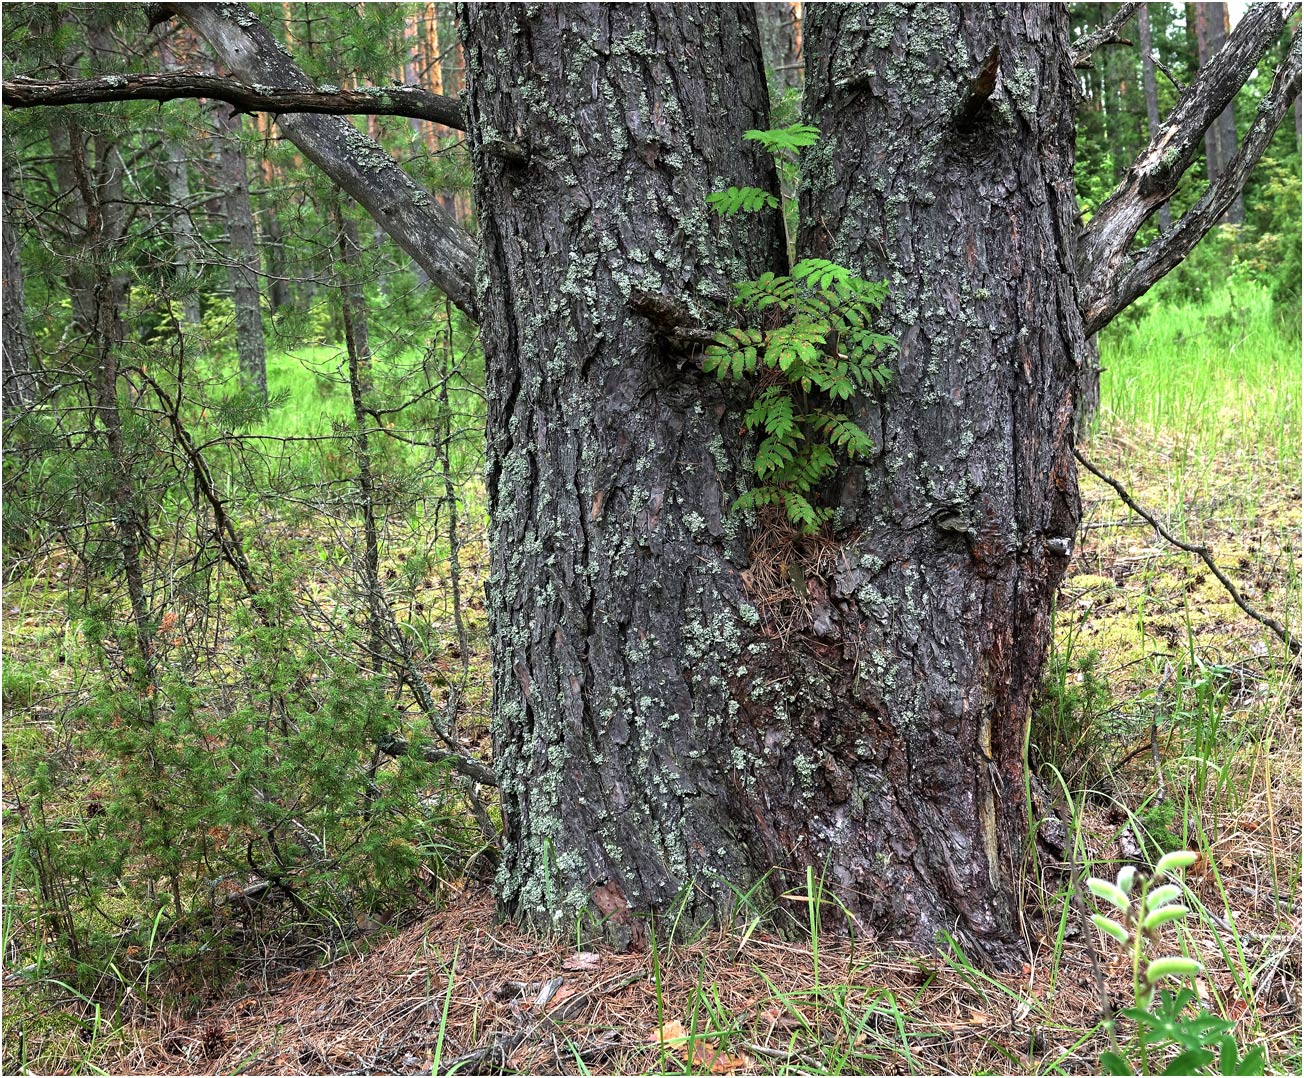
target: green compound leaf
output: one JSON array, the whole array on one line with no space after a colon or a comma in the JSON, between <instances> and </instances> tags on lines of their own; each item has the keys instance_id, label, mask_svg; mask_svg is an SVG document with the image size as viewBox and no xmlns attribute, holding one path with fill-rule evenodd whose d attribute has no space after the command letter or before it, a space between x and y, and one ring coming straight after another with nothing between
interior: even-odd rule
<instances>
[{"instance_id":1,"label":"green compound leaf","mask_svg":"<svg viewBox=\"0 0 1304 1078\"><path fill-rule=\"evenodd\" d=\"M722 216L731 217L740 212L754 213L764 209L773 209L778 207L779 203L777 196L758 188L750 187L731 187L707 196L706 202Z\"/></svg>"},{"instance_id":2,"label":"green compound leaf","mask_svg":"<svg viewBox=\"0 0 1304 1078\"><path fill-rule=\"evenodd\" d=\"M813 145L818 141L820 134L819 128L804 123L796 123L787 127L769 130L749 130L744 133L744 139L759 142L768 153L775 154L786 152L795 152L800 149Z\"/></svg>"}]
</instances>

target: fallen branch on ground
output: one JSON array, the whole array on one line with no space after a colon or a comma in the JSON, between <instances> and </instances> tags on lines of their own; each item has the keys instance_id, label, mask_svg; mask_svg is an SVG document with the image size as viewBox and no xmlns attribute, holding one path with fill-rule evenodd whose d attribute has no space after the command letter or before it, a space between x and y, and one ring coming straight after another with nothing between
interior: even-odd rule
<instances>
[{"instance_id":1,"label":"fallen branch on ground","mask_svg":"<svg viewBox=\"0 0 1304 1078\"><path fill-rule=\"evenodd\" d=\"M1128 507L1152 525L1159 535L1176 547L1199 556L1216 579L1220 582L1236 604L1251 618L1271 630L1283 643L1292 655L1298 657L1300 653L1300 645L1285 626L1277 619L1262 613L1248 603L1240 594L1234 583L1220 570L1208 548L1202 545L1186 543L1170 533L1156 517L1140 506L1121 483L1102 472L1085 457L1078 448L1074 447L1073 452L1079 463L1099 479L1111 487Z\"/></svg>"}]
</instances>

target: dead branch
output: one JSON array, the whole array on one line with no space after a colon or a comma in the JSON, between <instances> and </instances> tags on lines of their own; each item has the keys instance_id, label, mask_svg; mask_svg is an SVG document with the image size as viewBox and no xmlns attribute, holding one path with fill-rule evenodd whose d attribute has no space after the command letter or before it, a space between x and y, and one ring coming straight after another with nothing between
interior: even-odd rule
<instances>
[{"instance_id":1,"label":"dead branch","mask_svg":"<svg viewBox=\"0 0 1304 1078\"><path fill-rule=\"evenodd\" d=\"M1099 306L1088 312L1088 333L1095 332L1185 259L1196 245L1222 218L1240 191L1300 92L1301 81L1300 30L1297 26L1285 60L1278 68L1268 94L1261 100L1254 119L1235 156L1222 173L1211 183L1197 202L1160 239L1139 251L1131 252L1106 291L1098 297Z\"/></svg>"},{"instance_id":2,"label":"dead branch","mask_svg":"<svg viewBox=\"0 0 1304 1078\"><path fill-rule=\"evenodd\" d=\"M405 252L409 254L448 298L473 319L477 317L474 283L476 242L431 195L410 178L385 150L342 116L293 113L279 115L277 124L286 137L347 194L356 200ZM243 84L314 92L318 89L247 6L240 3L170 3L154 5L156 20L177 15L208 43L220 63Z\"/></svg>"},{"instance_id":3,"label":"dead branch","mask_svg":"<svg viewBox=\"0 0 1304 1078\"><path fill-rule=\"evenodd\" d=\"M1200 148L1204 134L1276 44L1288 20L1300 6L1296 3L1256 3L1246 12L1221 49L1199 73L1111 195L1100 205L1080 239L1078 263L1087 333L1094 334L1175 264L1157 256L1146 274L1132 277L1126 301L1118 289L1125 276L1131 276L1130 247L1136 234L1148 217L1169 199ZM1211 202L1238 192L1284 111L1299 92L1298 48L1282 64L1286 74L1266 113L1255 119L1268 125L1254 140L1247 138L1243 153L1216 183ZM1190 221L1182 243L1170 249L1182 258L1219 218L1219 213L1202 212ZM1173 229L1159 244L1176 243Z\"/></svg>"},{"instance_id":4,"label":"dead branch","mask_svg":"<svg viewBox=\"0 0 1304 1078\"><path fill-rule=\"evenodd\" d=\"M275 114L308 113L343 115L392 115L431 121L462 131L466 123L458 101L414 86L375 87L356 90L252 86L215 74L179 72L162 73L116 74L94 78L59 81L42 81L18 77L3 81L3 104L16 108L44 107L128 101L168 101L190 98L202 98L225 102L244 112L263 112Z\"/></svg>"},{"instance_id":5,"label":"dead branch","mask_svg":"<svg viewBox=\"0 0 1304 1078\"><path fill-rule=\"evenodd\" d=\"M1113 44L1132 45L1130 40L1121 36L1120 29L1132 18L1141 3L1123 3L1111 19L1096 30L1080 39L1069 51L1070 60L1074 69L1092 67L1091 57L1094 52L1105 45Z\"/></svg>"}]
</instances>

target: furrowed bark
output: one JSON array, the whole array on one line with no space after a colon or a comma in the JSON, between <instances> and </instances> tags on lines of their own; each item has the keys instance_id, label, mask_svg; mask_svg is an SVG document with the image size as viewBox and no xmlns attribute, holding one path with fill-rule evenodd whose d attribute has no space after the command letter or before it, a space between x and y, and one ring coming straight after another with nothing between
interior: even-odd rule
<instances>
[{"instance_id":1,"label":"furrowed bark","mask_svg":"<svg viewBox=\"0 0 1304 1078\"><path fill-rule=\"evenodd\" d=\"M1088 317L1088 332L1096 332L1184 260L1199 242L1224 216L1242 191L1250 174L1300 94L1301 80L1301 35L1298 27L1293 36L1285 59L1277 71L1268 94L1261 100L1254 119L1237 153L1195 204L1176 224L1148 247L1129 253L1126 260L1105 291L1096 293Z\"/></svg>"},{"instance_id":2,"label":"furrowed bark","mask_svg":"<svg viewBox=\"0 0 1304 1078\"><path fill-rule=\"evenodd\" d=\"M31 405L36 399L39 387L34 346L28 329L24 283L19 252L20 240L13 207L16 202L16 183L10 161L6 158L3 164L3 405L10 418L13 412Z\"/></svg>"},{"instance_id":3,"label":"furrowed bark","mask_svg":"<svg viewBox=\"0 0 1304 1078\"><path fill-rule=\"evenodd\" d=\"M677 297L701 320L723 322L730 284L786 264L777 213L723 220L708 213L705 197L732 182L776 190L773 163L742 135L769 122L757 26L751 5L572 5L483 5L465 8L469 130L483 243L480 301L490 403L487 483L491 524L490 636L494 671L494 739L506 831L498 885L503 909L523 924L557 931L590 911L616 944L638 944L649 913L677 917L684 930L725 916L736 899L730 883L747 887L773 864L742 775L771 763L733 752L734 684L749 681L749 621L756 622L733 559L744 559L728 509L745 472L737 426L718 383L664 350L654 326L628 304L638 290ZM524 165L494 152L504 139L524 149Z\"/></svg>"},{"instance_id":4,"label":"furrowed bark","mask_svg":"<svg viewBox=\"0 0 1304 1078\"><path fill-rule=\"evenodd\" d=\"M3 81L3 104L17 108L58 106L125 101L169 101L194 97L222 101L243 112L263 112L276 114L393 115L435 122L461 131L465 124L458 101L414 86L373 87L355 90L287 88L248 85L220 75L170 72L162 73L116 74L94 78L47 82L20 77Z\"/></svg>"},{"instance_id":5,"label":"furrowed bark","mask_svg":"<svg viewBox=\"0 0 1304 1078\"><path fill-rule=\"evenodd\" d=\"M1173 111L1130 168L1126 176L1093 217L1078 245L1079 280L1088 333L1096 333L1122 309L1113 296L1121 278L1128 273L1129 248L1144 221L1170 198L1198 150L1204 135L1271 49L1291 16L1300 6L1295 3L1257 3L1246 12L1220 52L1214 56L1182 94Z\"/></svg>"},{"instance_id":6,"label":"furrowed bark","mask_svg":"<svg viewBox=\"0 0 1304 1078\"><path fill-rule=\"evenodd\" d=\"M396 243L416 260L429 277L460 309L475 318L474 279L475 242L430 195L406 175L386 151L342 117L287 113L277 118L282 131L317 166L376 219ZM182 3L159 6L184 20L209 43L218 58L237 78L252 85L268 85L303 91L316 91L316 87L244 4Z\"/></svg>"},{"instance_id":7,"label":"furrowed bark","mask_svg":"<svg viewBox=\"0 0 1304 1078\"><path fill-rule=\"evenodd\" d=\"M1049 637L1049 612L1080 512L1071 448L1074 386L1086 342L1074 287L1073 77L1065 10L1047 5L812 5L806 21L806 120L821 128L821 140L803 159L801 256L830 258L891 287L881 322L901 343L892 384L879 398L859 401L857 417L880 445L877 458L844 474L840 494L845 526L837 568L820 581L829 616L789 661L786 706L799 731L788 750L816 763L805 787L794 774L768 792L772 827L806 864L826 865L826 885L864 926L927 947L948 933L993 963L1014 962L1020 954L1017 885L1026 830L1022 793L1024 728ZM996 51L1000 74L990 98L962 132L951 121L971 92L974 71Z\"/></svg>"}]
</instances>

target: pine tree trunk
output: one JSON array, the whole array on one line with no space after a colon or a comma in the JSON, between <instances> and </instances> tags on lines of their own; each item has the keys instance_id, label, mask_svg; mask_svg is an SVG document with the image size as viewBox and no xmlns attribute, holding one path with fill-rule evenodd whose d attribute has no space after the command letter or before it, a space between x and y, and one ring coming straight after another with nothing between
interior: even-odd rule
<instances>
[{"instance_id":1,"label":"pine tree trunk","mask_svg":"<svg viewBox=\"0 0 1304 1078\"><path fill-rule=\"evenodd\" d=\"M10 161L6 158L3 165L3 406L6 414L27 407L35 401L39 387L35 349L28 328L23 274L19 252L20 240L13 206L17 199L15 179Z\"/></svg>"},{"instance_id":2,"label":"pine tree trunk","mask_svg":"<svg viewBox=\"0 0 1304 1078\"><path fill-rule=\"evenodd\" d=\"M499 881L500 901L516 920L546 929L572 929L580 911L597 910L616 943L638 943L647 924L639 915L681 908L684 929L725 915L734 898L728 883L760 879L768 857L742 776L754 764L734 753L739 689L751 683L746 602L736 564L746 552L728 512L742 468L736 416L727 421L724 394L689 358L669 351L628 303L638 290L669 297L719 323L731 282L784 266L778 214L721 221L708 214L706 195L732 182L775 190L774 167L742 133L768 125L766 88L752 6L586 5L471 5L464 28L472 153L482 242L480 302L490 404L487 482L492 527L489 596L494 674L494 740L506 831ZM526 152L525 162L501 147L507 141Z\"/></svg>"},{"instance_id":3,"label":"pine tree trunk","mask_svg":"<svg viewBox=\"0 0 1304 1078\"><path fill-rule=\"evenodd\" d=\"M1210 181L1220 175L1237 152L1237 138L1233 107L1230 103L1205 133L1206 156ZM1196 5L1196 21L1199 61L1202 68L1222 47L1226 40L1228 12L1225 2L1204 2ZM1226 222L1234 224L1244 224L1244 198L1238 194L1226 216Z\"/></svg>"},{"instance_id":4,"label":"pine tree trunk","mask_svg":"<svg viewBox=\"0 0 1304 1078\"><path fill-rule=\"evenodd\" d=\"M174 138L165 138L160 170L164 177L171 206L170 226L173 246L173 262L180 277L186 276L199 255L194 226L190 213L190 199L189 166L184 147ZM186 325L195 326L200 322L202 314L199 291L189 291L182 301L183 320ZM164 70L171 71L180 70L168 41L164 39L159 44L159 54Z\"/></svg>"},{"instance_id":5,"label":"pine tree trunk","mask_svg":"<svg viewBox=\"0 0 1304 1078\"><path fill-rule=\"evenodd\" d=\"M1158 130L1160 117L1159 112L1157 82L1152 45L1148 4L1142 3L1137 13L1138 23L1138 44L1141 52L1143 85L1149 135L1152 139ZM1159 228L1163 232L1169 231L1172 223L1170 207L1166 203L1157 211Z\"/></svg>"},{"instance_id":6,"label":"pine tree trunk","mask_svg":"<svg viewBox=\"0 0 1304 1078\"><path fill-rule=\"evenodd\" d=\"M807 541L773 527L748 535L729 505L748 475L736 400L659 342L627 302L641 288L718 317L729 283L783 263L776 221L739 218L725 226L703 212L704 194L728 182L773 188L773 176L740 135L766 123L762 69L752 9L725 5L696 9L568 6L543 12L487 5L471 8L466 32L471 143L484 244L480 296L488 369L495 745L507 832L499 888L506 911L529 925L567 929L582 910L597 913L617 942L637 942L648 912L676 918L683 927L726 916L739 892L782 893L814 866L862 929L930 947L946 931L996 962L1016 957L1015 883L1026 829L1022 796L1024 726L1048 636L1050 606L1079 513L1071 447L1074 381L1085 344L1074 292L1072 83L1064 12L1046 7L920 5L906 17L875 7L822 5L807 16L807 117L824 131L805 163L803 250L892 282L888 327L902 342L894 385L858 413L883 450L834 489L845 514L838 534ZM952 123L974 72L997 43L1005 82L966 135Z\"/></svg>"},{"instance_id":7,"label":"pine tree trunk","mask_svg":"<svg viewBox=\"0 0 1304 1078\"><path fill-rule=\"evenodd\" d=\"M259 400L265 402L267 398L266 360L259 285L260 256L254 238L254 224L249 191L246 156L240 143L241 117L232 110L220 105L214 112L214 121L218 134L219 175L230 257L229 276L235 310L235 324L241 383Z\"/></svg>"},{"instance_id":8,"label":"pine tree trunk","mask_svg":"<svg viewBox=\"0 0 1304 1078\"><path fill-rule=\"evenodd\" d=\"M792 3L763 0L755 4L758 24L761 34L764 59L768 69L772 72L771 86L779 92L801 85L802 78L801 53L801 24L798 12Z\"/></svg>"}]
</instances>

